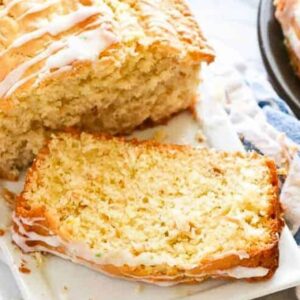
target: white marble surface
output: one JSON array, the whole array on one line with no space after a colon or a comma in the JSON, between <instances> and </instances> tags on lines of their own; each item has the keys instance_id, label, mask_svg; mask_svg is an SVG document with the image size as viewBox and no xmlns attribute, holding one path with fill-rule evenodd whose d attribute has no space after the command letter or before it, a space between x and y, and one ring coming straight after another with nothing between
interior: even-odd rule
<instances>
[{"instance_id":1,"label":"white marble surface","mask_svg":"<svg viewBox=\"0 0 300 300\"><path fill-rule=\"evenodd\" d=\"M250 64L255 65L256 68L263 71L264 69L259 49L256 26L259 0L188 0L193 11L200 21L200 24L206 36L210 39L214 39L219 40L239 51L247 60Z\"/></svg>"}]
</instances>

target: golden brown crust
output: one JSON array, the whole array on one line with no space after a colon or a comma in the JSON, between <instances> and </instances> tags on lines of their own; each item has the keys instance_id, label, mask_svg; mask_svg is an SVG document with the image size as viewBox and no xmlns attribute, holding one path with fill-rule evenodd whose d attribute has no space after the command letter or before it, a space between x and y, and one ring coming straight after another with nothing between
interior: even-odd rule
<instances>
[{"instance_id":1,"label":"golden brown crust","mask_svg":"<svg viewBox=\"0 0 300 300\"><path fill-rule=\"evenodd\" d=\"M218 278L230 278L230 276L222 274L218 274L218 271L227 270L239 266L252 268L261 267L268 269L269 271L265 276L259 277L247 278L248 281L256 281L268 279L272 276L278 267L279 255L279 251L278 246L280 233L283 225L282 210L278 196L279 189L275 163L269 159L265 159L266 166L268 167L270 174L270 182L273 188L270 192L270 203L269 217L271 221L272 239L273 242L264 249L254 249L249 253L249 258L242 258L234 254L229 255L216 259L209 258L198 267L191 270L185 270L166 265L150 266L145 267L141 266L134 267L128 266L117 267L112 265L98 265L91 261L87 261L80 257L76 257L76 262L85 264L97 270L116 276L146 280L152 282L163 282L165 281L177 283L181 282L192 283L211 277ZM33 207L28 204L25 197L26 191L35 180L35 171L46 157L49 151L47 144L40 152L27 174L24 192L18 197L15 212L17 219L26 219L30 220L39 219L33 224L22 224L26 232L34 232L43 236L58 236L67 243L69 239L68 234L59 230L59 222L55 218L53 214L42 207ZM192 149L188 146L160 144L154 141L141 141L133 140L128 142L135 145L142 145L146 148L151 147L162 150L167 149L173 149L177 151L189 151ZM51 252L68 257L70 254L64 244L57 247L53 247L42 241L29 241L25 244L34 251L36 246L42 246ZM96 139L101 140L113 139L111 136L100 135L94 135ZM18 224L14 222L14 230L18 235L22 236ZM80 133L70 128L69 133L75 137L80 137ZM257 159L260 157L256 152L252 154L253 159ZM128 143L124 138L114 138L121 142ZM243 156L246 154L236 153L237 156ZM228 154L224 153L225 158Z\"/></svg>"},{"instance_id":2,"label":"golden brown crust","mask_svg":"<svg viewBox=\"0 0 300 300\"><path fill-rule=\"evenodd\" d=\"M55 41L90 30L89 24L93 30L101 25L91 25L96 22L102 22L105 17L106 28L117 37L119 41L110 46L101 53L102 64L107 64L107 60L115 61L115 52L120 52L127 47L131 47L134 42L137 48L149 47L152 53L157 51L169 56L175 55L190 64L199 63L203 61L210 62L214 59L214 54L200 30L185 1L181 0L167 0L157 3L151 0L127 1L123 0L118 3L106 5L98 1L91 1L83 7L98 7L100 12L89 17L71 27L56 34L45 33L17 46L13 46L15 41L39 29L39 20L47 17L50 20L76 12L82 6L83 0L58 1L39 11L20 18L36 5L41 5L41 0L25 0L17 3L5 14L9 2L5 2L0 8L0 66L0 82L20 65L41 53ZM74 60L71 65L72 70L57 74L49 74L41 84L47 85L47 81L52 77L62 79L66 76L73 77L80 69L90 66L90 61ZM28 69L23 77L36 73L34 77L23 84L18 90L20 92L25 89L31 88L39 72L44 67L45 58ZM113 15L118 7L122 7L132 21L132 26L128 28L118 19L119 27L114 26L115 18L119 16L112 17L108 15L107 10ZM9 96L4 103L0 107L4 109L11 105ZM167 21L159 19L157 9ZM147 38L146 47L141 41Z\"/></svg>"}]
</instances>

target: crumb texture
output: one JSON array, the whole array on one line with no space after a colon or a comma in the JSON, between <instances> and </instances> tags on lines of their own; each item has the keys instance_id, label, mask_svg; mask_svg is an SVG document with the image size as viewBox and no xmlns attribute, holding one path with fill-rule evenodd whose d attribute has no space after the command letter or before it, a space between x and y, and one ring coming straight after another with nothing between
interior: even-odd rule
<instances>
[{"instance_id":1,"label":"crumb texture","mask_svg":"<svg viewBox=\"0 0 300 300\"><path fill-rule=\"evenodd\" d=\"M166 264L183 269L189 269L201 266L208 262L222 258L228 255L236 255L248 258L276 245L280 228L278 206L277 187L267 159L255 154L236 154L220 153L205 149L197 150L189 147L161 145L150 143L128 142L115 138L95 137L86 133L75 137L68 134L53 137L47 148L39 156L28 176L26 187L19 200L17 214L25 216L37 209L41 208L50 214L54 224L53 231L73 242L85 244L90 251L104 259L113 255L128 258L127 265L139 263L148 266Z\"/></svg>"}]
</instances>

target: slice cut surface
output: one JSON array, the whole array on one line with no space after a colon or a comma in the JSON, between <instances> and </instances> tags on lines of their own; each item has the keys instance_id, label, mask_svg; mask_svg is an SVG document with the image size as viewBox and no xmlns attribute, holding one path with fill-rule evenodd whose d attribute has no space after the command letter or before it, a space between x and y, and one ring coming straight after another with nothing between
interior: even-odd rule
<instances>
[{"instance_id":1,"label":"slice cut surface","mask_svg":"<svg viewBox=\"0 0 300 300\"><path fill-rule=\"evenodd\" d=\"M137 278L158 276L160 280L166 276L195 279L200 274L224 276L224 270L240 265L246 267L262 267L268 270L263 275L270 275L276 268L278 261L278 234L281 229L281 221L276 172L273 162L257 154L226 153L203 149L199 150L184 146L164 145L151 142L126 141L122 139L86 134L70 134L66 133L56 135L40 153L28 174L25 188L18 200L15 216L15 241L26 250L37 249L39 245L47 248L47 239L34 240L27 231L33 230L44 236L54 235L61 241L51 246L49 250L75 258L82 258L98 266L112 266L116 268L131 268Z\"/></svg>"}]
</instances>

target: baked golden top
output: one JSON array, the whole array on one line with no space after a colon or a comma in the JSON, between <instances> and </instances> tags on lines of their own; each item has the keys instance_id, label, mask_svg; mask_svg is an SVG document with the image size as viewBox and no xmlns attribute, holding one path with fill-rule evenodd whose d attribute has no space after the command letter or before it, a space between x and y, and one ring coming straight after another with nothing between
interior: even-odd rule
<instances>
[{"instance_id":1,"label":"baked golden top","mask_svg":"<svg viewBox=\"0 0 300 300\"><path fill-rule=\"evenodd\" d=\"M183 0L141 0L137 1L127 0L4 0L0 8L0 98L8 98L18 91L22 91L21 87L36 86L43 84L46 79L58 74L74 70L78 71L81 65L85 65L89 62L101 60L104 65L107 58L113 59L121 64L127 52L147 51L176 58L189 63L198 63L202 61L212 61L213 53L208 46L188 8Z\"/></svg>"},{"instance_id":2,"label":"baked golden top","mask_svg":"<svg viewBox=\"0 0 300 300\"><path fill-rule=\"evenodd\" d=\"M257 154L225 153L205 149L199 150L184 146L164 145L147 142L127 142L118 138L98 137L84 133L80 135L62 134L54 136L48 145L39 155L27 177L25 188L18 200L16 216L22 220L41 220L45 218L50 226L49 230L66 241L85 244L92 253L101 253L101 258L105 264L152 265L166 264L186 269L194 268L208 261L232 255L248 258L266 250L276 247L281 229L281 216L279 203L276 170L273 162Z\"/></svg>"}]
</instances>

